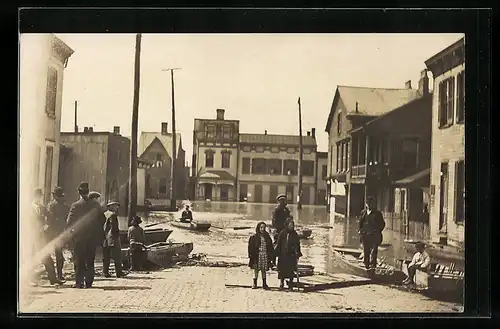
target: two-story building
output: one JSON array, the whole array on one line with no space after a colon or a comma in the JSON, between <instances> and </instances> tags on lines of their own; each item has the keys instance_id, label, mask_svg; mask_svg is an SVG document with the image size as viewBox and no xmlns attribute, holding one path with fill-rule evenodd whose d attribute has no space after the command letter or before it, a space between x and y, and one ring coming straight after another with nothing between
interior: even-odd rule
<instances>
[{"instance_id":1,"label":"two-story building","mask_svg":"<svg viewBox=\"0 0 500 329\"><path fill-rule=\"evenodd\" d=\"M182 139L180 133L176 133L176 161L175 168L176 172L172 173L173 134L168 132L168 123L161 122L161 132L141 132L138 145L138 154L140 158L153 162L152 166L148 167L146 173L146 198L151 199L171 199L171 188L172 174L176 175L175 199L184 199L186 196L186 187L188 183L188 179L185 168L185 151L182 146Z\"/></svg>"},{"instance_id":2,"label":"two-story building","mask_svg":"<svg viewBox=\"0 0 500 329\"><path fill-rule=\"evenodd\" d=\"M59 162L59 181L65 192L68 202L75 202L78 198L77 186L82 181L87 181L91 190L101 193L101 201L117 200L124 206L120 208L120 215L126 215L128 200L128 186L130 162L130 139L120 135L120 128L116 125L113 132L95 132L92 127L84 127L83 132L61 132L61 143L65 148Z\"/></svg>"},{"instance_id":3,"label":"two-story building","mask_svg":"<svg viewBox=\"0 0 500 329\"><path fill-rule=\"evenodd\" d=\"M300 137L291 135L276 135L268 134L266 130L264 134L240 134L239 143L239 153L240 165L238 183L238 193L240 201L275 203L278 194L286 194L288 203L296 203L299 167L299 147ZM303 205L312 205L316 203L317 195L316 177L317 165L316 156L317 146L315 136L315 128L302 137L303 149L302 176L303 175L302 201Z\"/></svg>"},{"instance_id":4,"label":"two-story building","mask_svg":"<svg viewBox=\"0 0 500 329\"><path fill-rule=\"evenodd\" d=\"M359 214L363 206L365 193L363 184L353 184L351 187L350 176L353 143L352 143L350 131L362 126L375 118L419 97L419 91L411 88L411 82L406 82L406 88L400 89L372 88L364 87L338 86L335 93L325 129L329 136L328 147L328 183L329 207L331 215L340 214L347 216ZM363 159L367 156L361 152L367 148L364 139L355 145L360 151L359 158ZM348 200L350 195L362 195L363 199ZM349 187L353 188L356 191L349 191Z\"/></svg>"},{"instance_id":5,"label":"two-story building","mask_svg":"<svg viewBox=\"0 0 500 329\"><path fill-rule=\"evenodd\" d=\"M192 171L192 185L195 190L191 192L195 200L206 200L237 201L238 197L237 189L238 171L238 166L239 120L228 120L224 118L225 109L217 109L215 119L194 119L193 142Z\"/></svg>"},{"instance_id":6,"label":"two-story building","mask_svg":"<svg viewBox=\"0 0 500 329\"><path fill-rule=\"evenodd\" d=\"M426 61L427 68L433 73L434 83L432 122L432 142L430 200L431 239L435 242L447 243L456 246L464 243L465 219L465 85L465 39L462 38Z\"/></svg>"}]
</instances>

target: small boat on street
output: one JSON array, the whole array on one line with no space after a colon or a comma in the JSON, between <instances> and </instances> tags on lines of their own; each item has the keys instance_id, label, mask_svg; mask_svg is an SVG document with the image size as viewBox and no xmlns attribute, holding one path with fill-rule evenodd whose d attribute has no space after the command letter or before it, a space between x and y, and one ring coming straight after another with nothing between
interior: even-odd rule
<instances>
[{"instance_id":1,"label":"small boat on street","mask_svg":"<svg viewBox=\"0 0 500 329\"><path fill-rule=\"evenodd\" d=\"M147 256L148 261L159 267L166 267L170 266L178 261L187 260L189 255L193 250L193 243L177 243L161 242L152 245L148 245Z\"/></svg>"},{"instance_id":2,"label":"small boat on street","mask_svg":"<svg viewBox=\"0 0 500 329\"><path fill-rule=\"evenodd\" d=\"M146 229L148 228L144 229L146 241L145 242L146 245L150 245L155 243L162 242L166 241L170 235L173 231L173 230L168 229L164 228ZM128 232L126 231L120 231L120 241L122 246L127 246L127 248L129 244L128 239Z\"/></svg>"},{"instance_id":3,"label":"small boat on street","mask_svg":"<svg viewBox=\"0 0 500 329\"><path fill-rule=\"evenodd\" d=\"M379 257L377 267L373 270L369 270L365 268L363 261L360 257L363 252L361 249L334 247L333 249L340 263L356 275L359 276L372 279L372 280L387 283L394 283L403 281L406 276L402 271L386 263L384 258Z\"/></svg>"},{"instance_id":4,"label":"small boat on street","mask_svg":"<svg viewBox=\"0 0 500 329\"><path fill-rule=\"evenodd\" d=\"M209 230L211 226L211 223L206 221L201 221L183 222L179 220L175 220L169 223L175 227L194 231L205 232Z\"/></svg>"}]
</instances>

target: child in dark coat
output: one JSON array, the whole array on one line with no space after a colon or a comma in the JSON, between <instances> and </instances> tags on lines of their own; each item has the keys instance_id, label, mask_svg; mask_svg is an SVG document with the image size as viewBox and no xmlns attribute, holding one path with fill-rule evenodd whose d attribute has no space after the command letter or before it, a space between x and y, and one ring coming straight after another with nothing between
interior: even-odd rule
<instances>
[{"instance_id":1,"label":"child in dark coat","mask_svg":"<svg viewBox=\"0 0 500 329\"><path fill-rule=\"evenodd\" d=\"M263 222L259 222L256 228L256 233L249 238L248 247L249 267L254 269L253 288L257 288L258 273L261 272L263 284L263 289L269 289L269 288L266 282L266 271L268 271L274 259L273 255L274 253L273 244L270 236L266 230L266 224Z\"/></svg>"}]
</instances>

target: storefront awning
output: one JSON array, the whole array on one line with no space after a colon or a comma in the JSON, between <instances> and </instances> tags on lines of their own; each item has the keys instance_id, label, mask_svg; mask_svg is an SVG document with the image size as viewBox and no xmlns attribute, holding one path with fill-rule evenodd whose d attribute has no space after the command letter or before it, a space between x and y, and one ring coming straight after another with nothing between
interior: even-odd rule
<instances>
[{"instance_id":1,"label":"storefront awning","mask_svg":"<svg viewBox=\"0 0 500 329\"><path fill-rule=\"evenodd\" d=\"M426 169L412 175L399 180L394 183L394 185L411 185L428 186L430 182L430 168Z\"/></svg>"},{"instance_id":2,"label":"storefront awning","mask_svg":"<svg viewBox=\"0 0 500 329\"><path fill-rule=\"evenodd\" d=\"M234 186L235 184L235 177L225 171L219 171L213 170L215 171L208 171L204 173L200 176L199 183L200 184L223 185L227 185Z\"/></svg>"}]
</instances>

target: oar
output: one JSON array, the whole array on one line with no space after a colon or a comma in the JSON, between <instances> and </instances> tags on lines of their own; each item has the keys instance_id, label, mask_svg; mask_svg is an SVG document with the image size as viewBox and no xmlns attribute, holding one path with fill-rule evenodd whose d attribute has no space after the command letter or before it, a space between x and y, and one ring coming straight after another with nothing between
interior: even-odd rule
<instances>
[{"instance_id":1,"label":"oar","mask_svg":"<svg viewBox=\"0 0 500 329\"><path fill-rule=\"evenodd\" d=\"M242 227L233 227L233 230L241 230L253 228L249 226L244 226Z\"/></svg>"}]
</instances>

